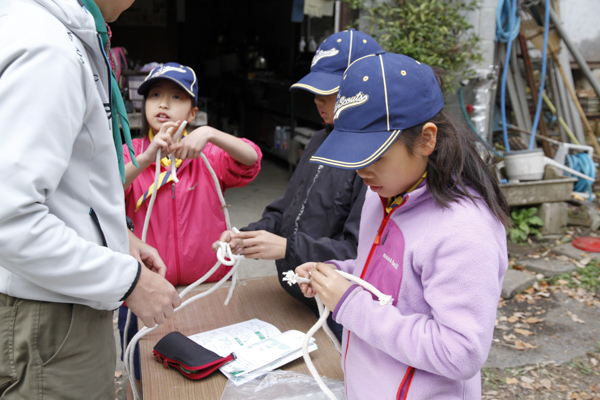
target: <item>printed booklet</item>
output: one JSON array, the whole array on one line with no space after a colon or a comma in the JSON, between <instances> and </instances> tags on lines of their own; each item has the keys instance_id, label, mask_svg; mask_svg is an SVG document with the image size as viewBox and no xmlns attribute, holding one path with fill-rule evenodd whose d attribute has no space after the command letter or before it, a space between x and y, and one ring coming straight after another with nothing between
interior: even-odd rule
<instances>
[{"instance_id":1,"label":"printed booklet","mask_svg":"<svg viewBox=\"0 0 600 400\"><path fill-rule=\"evenodd\" d=\"M302 344L305 334L299 331L291 330L283 333L274 326L258 319L254 319L190 336L188 337L193 341L223 357L233 353L237 356L235 360L221 367L220 371L237 386L288 363L302 356ZM318 349L313 337L308 348L309 352Z\"/></svg>"}]
</instances>

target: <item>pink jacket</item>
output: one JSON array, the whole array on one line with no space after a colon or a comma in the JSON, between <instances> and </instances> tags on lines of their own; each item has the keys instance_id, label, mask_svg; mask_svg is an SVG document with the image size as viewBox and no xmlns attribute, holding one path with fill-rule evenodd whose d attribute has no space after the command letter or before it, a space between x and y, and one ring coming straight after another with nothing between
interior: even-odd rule
<instances>
[{"instance_id":1,"label":"pink jacket","mask_svg":"<svg viewBox=\"0 0 600 400\"><path fill-rule=\"evenodd\" d=\"M212 178L202 159L185 160L177 172L179 183L169 182L158 190L147 234L147 243L156 248L167 267L166 279L174 285L189 285L204 275L217 261L216 255L211 249L212 243L219 239L221 233L227 229L224 216ZM218 177L223 192L228 188L245 186L259 174L262 154L258 146L246 139L242 139L256 150L259 159L253 166L246 166L237 162L219 147L208 143L203 151ZM136 202L154 182L155 172L154 163L139 175L125 192L126 214L132 219L136 236L141 237L147 209L150 202L149 197L135 213ZM150 145L149 138L133 140L134 151L137 156ZM221 266L207 281L218 281L229 271L230 267ZM125 150L124 155L126 163L131 161Z\"/></svg>"}]
</instances>

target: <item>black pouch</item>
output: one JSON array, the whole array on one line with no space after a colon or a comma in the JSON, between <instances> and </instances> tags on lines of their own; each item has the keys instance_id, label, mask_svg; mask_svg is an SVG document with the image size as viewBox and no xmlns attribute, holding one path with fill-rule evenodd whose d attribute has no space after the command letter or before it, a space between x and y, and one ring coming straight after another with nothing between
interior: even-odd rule
<instances>
[{"instance_id":1,"label":"black pouch","mask_svg":"<svg viewBox=\"0 0 600 400\"><path fill-rule=\"evenodd\" d=\"M198 344L179 332L175 331L164 336L155 346L153 352L158 361L164 364L167 369L171 366L180 371L185 377L195 380L201 379L209 375L225 364L236 359L233 353L226 357L222 357Z\"/></svg>"}]
</instances>

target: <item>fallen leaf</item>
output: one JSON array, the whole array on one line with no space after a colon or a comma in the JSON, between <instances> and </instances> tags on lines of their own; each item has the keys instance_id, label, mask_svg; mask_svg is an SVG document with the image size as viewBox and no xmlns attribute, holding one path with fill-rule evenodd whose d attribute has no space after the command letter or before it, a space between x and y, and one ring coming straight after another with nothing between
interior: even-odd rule
<instances>
[{"instance_id":1,"label":"fallen leaf","mask_svg":"<svg viewBox=\"0 0 600 400\"><path fill-rule=\"evenodd\" d=\"M516 349L519 350L525 350L526 348L523 341L519 339L516 339L514 343Z\"/></svg>"},{"instance_id":2,"label":"fallen leaf","mask_svg":"<svg viewBox=\"0 0 600 400\"><path fill-rule=\"evenodd\" d=\"M534 335L534 333L528 330L524 329L515 328L514 331L519 334L523 335L528 336Z\"/></svg>"},{"instance_id":3,"label":"fallen leaf","mask_svg":"<svg viewBox=\"0 0 600 400\"><path fill-rule=\"evenodd\" d=\"M533 294L535 292L535 288L532 286L529 287L529 288L524 291L525 292L529 294Z\"/></svg>"},{"instance_id":4,"label":"fallen leaf","mask_svg":"<svg viewBox=\"0 0 600 400\"><path fill-rule=\"evenodd\" d=\"M569 398L573 400L582 400L582 399L577 392L573 392Z\"/></svg>"},{"instance_id":5,"label":"fallen leaf","mask_svg":"<svg viewBox=\"0 0 600 400\"><path fill-rule=\"evenodd\" d=\"M557 260L562 261L568 261L572 260L568 257L564 255L560 255L556 257Z\"/></svg>"},{"instance_id":6,"label":"fallen leaf","mask_svg":"<svg viewBox=\"0 0 600 400\"><path fill-rule=\"evenodd\" d=\"M539 347L540 346L529 344L531 343L523 342L522 342L525 347L529 349L535 349Z\"/></svg>"},{"instance_id":7,"label":"fallen leaf","mask_svg":"<svg viewBox=\"0 0 600 400\"><path fill-rule=\"evenodd\" d=\"M598 360L595 358L591 358L590 361L591 363L594 367L598 365Z\"/></svg>"},{"instance_id":8,"label":"fallen leaf","mask_svg":"<svg viewBox=\"0 0 600 400\"><path fill-rule=\"evenodd\" d=\"M542 319L535 317L530 317L526 319L525 322L529 324L536 324L544 321L544 319Z\"/></svg>"},{"instance_id":9,"label":"fallen leaf","mask_svg":"<svg viewBox=\"0 0 600 400\"><path fill-rule=\"evenodd\" d=\"M523 382L523 383L520 384L520 386L531 390L535 390L535 387L528 383Z\"/></svg>"},{"instance_id":10,"label":"fallen leaf","mask_svg":"<svg viewBox=\"0 0 600 400\"><path fill-rule=\"evenodd\" d=\"M508 384L513 385L518 383L518 380L515 378L511 377L507 377L506 380L506 384Z\"/></svg>"},{"instance_id":11,"label":"fallen leaf","mask_svg":"<svg viewBox=\"0 0 600 400\"><path fill-rule=\"evenodd\" d=\"M530 383L530 384L534 382L535 382L535 380L531 378L524 376L522 376L521 378L521 382L522 381L526 383Z\"/></svg>"},{"instance_id":12,"label":"fallen leaf","mask_svg":"<svg viewBox=\"0 0 600 400\"><path fill-rule=\"evenodd\" d=\"M508 320L509 323L514 323L518 321L519 319L519 317L512 315L514 316L509 317Z\"/></svg>"},{"instance_id":13,"label":"fallen leaf","mask_svg":"<svg viewBox=\"0 0 600 400\"><path fill-rule=\"evenodd\" d=\"M552 381L551 383L550 379L544 378L539 381L541 385L545 387L546 389L550 390L552 386Z\"/></svg>"},{"instance_id":14,"label":"fallen leaf","mask_svg":"<svg viewBox=\"0 0 600 400\"><path fill-rule=\"evenodd\" d=\"M123 374L123 373L119 371L115 371L114 375L116 379L119 379Z\"/></svg>"},{"instance_id":15,"label":"fallen leaf","mask_svg":"<svg viewBox=\"0 0 600 400\"><path fill-rule=\"evenodd\" d=\"M582 320L578 317L578 316L570 311L569 312L568 310L567 315L570 316L573 321L579 323L583 324L586 322Z\"/></svg>"},{"instance_id":16,"label":"fallen leaf","mask_svg":"<svg viewBox=\"0 0 600 400\"><path fill-rule=\"evenodd\" d=\"M558 284L562 285L566 285L570 282L569 281L562 279L558 279L557 282Z\"/></svg>"},{"instance_id":17,"label":"fallen leaf","mask_svg":"<svg viewBox=\"0 0 600 400\"><path fill-rule=\"evenodd\" d=\"M590 263L593 258L594 257L585 257L581 259L580 258L579 263L580 263L584 265L586 265Z\"/></svg>"}]
</instances>

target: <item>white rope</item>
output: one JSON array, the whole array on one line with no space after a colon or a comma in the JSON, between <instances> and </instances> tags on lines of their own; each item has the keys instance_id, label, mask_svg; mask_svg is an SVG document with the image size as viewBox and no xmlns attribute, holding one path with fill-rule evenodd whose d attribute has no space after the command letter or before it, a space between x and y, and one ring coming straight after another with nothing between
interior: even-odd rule
<instances>
[{"instance_id":1,"label":"white rope","mask_svg":"<svg viewBox=\"0 0 600 400\"><path fill-rule=\"evenodd\" d=\"M185 301L173 312L177 312L194 301L212 293L225 283L232 276L232 282L224 304L227 305L232 296L237 280L238 268L243 255L234 255L228 243L218 242L217 261L213 267L202 277L182 291L178 296L182 298L196 287L208 279L221 265L232 266L231 270L211 288ZM134 370L134 353L136 345L142 337L156 329L158 325L152 327L144 327L136 333L127 346L123 356L123 361L132 389L135 400L141 400L141 394L136 384ZM205 155L201 153L202 158L212 177L225 217L227 229L239 232L236 228L231 226L228 210L217 176ZM156 197L160 170L161 150L158 150L156 157L156 165L154 185L144 224L141 241L146 242L146 236L152 209ZM172 152L171 159L172 176L175 182L178 182L175 159ZM131 310L128 311L124 333L124 343L127 343L127 337L131 316ZM187 122L184 121L174 136L174 142L178 142Z\"/></svg>"},{"instance_id":2,"label":"white rope","mask_svg":"<svg viewBox=\"0 0 600 400\"><path fill-rule=\"evenodd\" d=\"M337 339L326 323L330 311L322 302L318 294L315 297L319 311L320 317L316 324L308 331L303 340L302 347L303 357L311 373L319 386L329 399L334 400L338 399L324 383L314 365L309 355L308 348L310 340L319 329L323 328L333 343L339 353L341 351L341 347ZM335 270L345 278L361 286L370 291L378 297L379 301L379 305L383 306L394 303L392 297L384 294L371 284L351 274L339 270ZM304 283L310 284L313 278L305 278L298 275L293 270L285 272L282 280L290 285Z\"/></svg>"}]
</instances>

